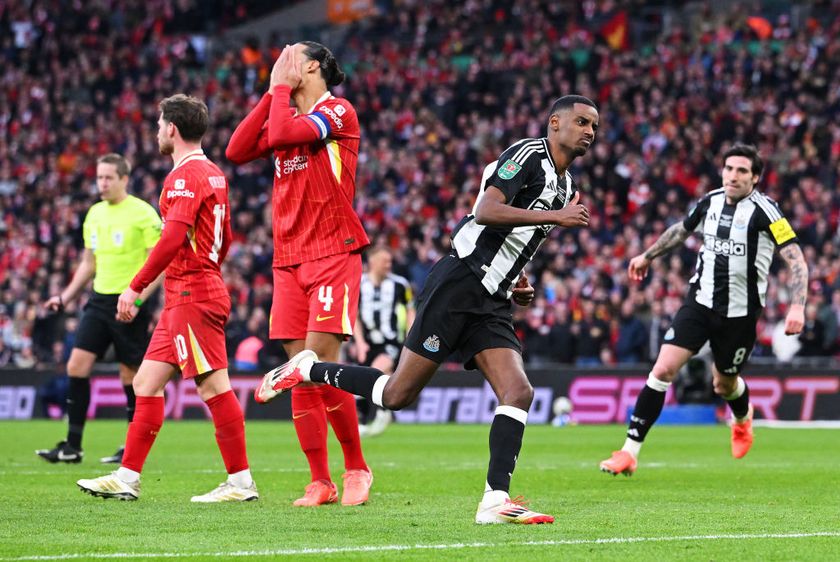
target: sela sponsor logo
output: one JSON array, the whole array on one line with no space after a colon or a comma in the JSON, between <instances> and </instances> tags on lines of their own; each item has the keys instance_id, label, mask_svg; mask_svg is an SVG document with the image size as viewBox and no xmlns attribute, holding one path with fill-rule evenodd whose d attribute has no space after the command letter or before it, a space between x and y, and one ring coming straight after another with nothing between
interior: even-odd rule
<instances>
[{"instance_id":1,"label":"sela sponsor logo","mask_svg":"<svg viewBox=\"0 0 840 562\"><path fill-rule=\"evenodd\" d=\"M328 116L332 121L335 125L337 129L342 129L344 125L342 120L340 117L344 112L344 107L337 106L335 111L327 106L323 105L317 109ZM338 107L342 107L342 112L340 115L338 112Z\"/></svg>"},{"instance_id":2,"label":"sela sponsor logo","mask_svg":"<svg viewBox=\"0 0 840 562\"><path fill-rule=\"evenodd\" d=\"M438 336L433 334L426 339L423 344L424 349L430 352L435 353L439 351L440 347L440 341Z\"/></svg>"},{"instance_id":3,"label":"sela sponsor logo","mask_svg":"<svg viewBox=\"0 0 840 562\"><path fill-rule=\"evenodd\" d=\"M212 188L217 189L224 189L226 186L226 181L224 176L209 176L208 181Z\"/></svg>"},{"instance_id":4,"label":"sela sponsor logo","mask_svg":"<svg viewBox=\"0 0 840 562\"><path fill-rule=\"evenodd\" d=\"M709 250L716 254L734 256L746 256L746 244L727 239L723 239L710 235L706 235L704 238L704 245L705 249Z\"/></svg>"},{"instance_id":5,"label":"sela sponsor logo","mask_svg":"<svg viewBox=\"0 0 840 562\"><path fill-rule=\"evenodd\" d=\"M551 202L546 201L542 199L535 199L529 207L532 210L536 210L543 211L552 210L553 206ZM551 224L544 224L531 227L541 232L543 236L547 236L550 231L555 227Z\"/></svg>"}]
</instances>

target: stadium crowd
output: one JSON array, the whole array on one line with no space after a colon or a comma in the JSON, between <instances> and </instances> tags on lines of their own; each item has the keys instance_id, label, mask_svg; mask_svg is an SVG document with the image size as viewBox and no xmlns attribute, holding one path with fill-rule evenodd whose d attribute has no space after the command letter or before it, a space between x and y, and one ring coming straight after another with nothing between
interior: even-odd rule
<instances>
[{"instance_id":1,"label":"stadium crowd","mask_svg":"<svg viewBox=\"0 0 840 562\"><path fill-rule=\"evenodd\" d=\"M654 263L648 281L640 286L628 282L626 263L684 215L694 199L719 186L720 155L734 140L756 143L768 163L760 189L777 201L797 232L811 268L810 296L798 356L828 356L840 353L840 192L840 4L825 2L797 27L786 12L772 19L770 33L750 24L745 11L699 13L690 25L669 25L630 47L612 34L636 26L631 2L563 2L536 0L394 1L374 15L348 27L342 43L330 45L350 79L334 91L356 105L363 133L357 180L357 209L372 240L395 249L395 268L419 290L431 265L449 248L449 233L475 201L481 169L517 138L543 136L547 106L558 94L577 93L593 98L600 106L601 126L595 147L572 169L592 216L590 228L572 231L555 230L528 271L539 295L532 307L515 311L528 362L595 364L650 362L687 290L699 240ZM207 40L248 15L247 10L225 20L225 2L206 3L213 29L195 29L197 2L115 0L81 3L35 0L25 3L0 3L0 365L28 367L62 362L71 346L78 306L70 306L62 316L46 314L40 304L66 284L80 256L82 223L87 208L98 199L93 177L97 155L122 152L133 164L131 191L154 204L171 162L157 153L156 126L159 99L180 91L206 99L213 119L204 150L230 177L235 239L224 271L234 303L228 331L230 354L243 345L242 365L256 363L271 301L270 205L272 166L269 162L234 167L223 154L234 126L265 90L281 35L265 43L253 38L232 48ZM786 270L776 261L755 355L772 355L774 335L787 307ZM257 13L262 2L246 2Z\"/></svg>"}]
</instances>

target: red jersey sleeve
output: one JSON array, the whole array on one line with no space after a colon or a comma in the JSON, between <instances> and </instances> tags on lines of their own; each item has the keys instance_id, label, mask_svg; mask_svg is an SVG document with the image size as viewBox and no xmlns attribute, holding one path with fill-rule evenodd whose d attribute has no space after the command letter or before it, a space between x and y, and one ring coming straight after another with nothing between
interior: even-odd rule
<instances>
[{"instance_id":1,"label":"red jersey sleeve","mask_svg":"<svg viewBox=\"0 0 840 562\"><path fill-rule=\"evenodd\" d=\"M326 136L335 140L350 138L358 139L360 136L360 129L357 116L354 108L348 101L342 98L332 97L317 104L313 111L307 116L322 122L327 130Z\"/></svg>"},{"instance_id":2,"label":"red jersey sleeve","mask_svg":"<svg viewBox=\"0 0 840 562\"><path fill-rule=\"evenodd\" d=\"M168 188L164 190L163 196L167 199L165 219L182 222L191 227L195 225L197 215L202 198L202 186L197 179L186 169L175 170L168 179L170 182Z\"/></svg>"},{"instance_id":3,"label":"red jersey sleeve","mask_svg":"<svg viewBox=\"0 0 840 562\"><path fill-rule=\"evenodd\" d=\"M271 148L277 149L311 143L328 136L328 132L323 125L324 120L313 116L313 114L293 115L290 109L290 97L291 89L285 85L279 85L274 87L268 121L268 143Z\"/></svg>"},{"instance_id":4,"label":"red jersey sleeve","mask_svg":"<svg viewBox=\"0 0 840 562\"><path fill-rule=\"evenodd\" d=\"M270 94L266 93L255 107L242 121L236 128L229 141L226 151L226 157L235 164L243 164L267 155L271 148L269 145L267 124L272 98Z\"/></svg>"},{"instance_id":5,"label":"red jersey sleeve","mask_svg":"<svg viewBox=\"0 0 840 562\"><path fill-rule=\"evenodd\" d=\"M189 228L187 224L170 218L166 223L159 240L148 257L144 265L130 283L130 288L137 292L141 292L161 274L175 257L183 244Z\"/></svg>"}]
</instances>

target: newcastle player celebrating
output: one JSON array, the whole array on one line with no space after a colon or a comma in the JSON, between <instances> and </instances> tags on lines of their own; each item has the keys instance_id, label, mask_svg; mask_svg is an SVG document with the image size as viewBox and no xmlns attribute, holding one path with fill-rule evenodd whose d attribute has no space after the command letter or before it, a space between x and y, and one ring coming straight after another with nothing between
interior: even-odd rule
<instances>
[{"instance_id":1,"label":"newcastle player celebrating","mask_svg":"<svg viewBox=\"0 0 840 562\"><path fill-rule=\"evenodd\" d=\"M553 227L587 226L590 212L578 202L580 197L567 170L574 159L584 154L594 140L600 118L593 101L581 96L565 96L555 101L549 113L546 138L520 140L484 170L481 190L473 211L461 221L452 236L453 251L434 266L417 301L417 313L393 375L389 376L374 368L319 362L314 352L305 349L286 364L266 374L255 396L261 403L305 381L322 382L372 400L374 404L393 410L409 406L451 353L459 350L467 368L479 368L493 389L499 402L490 431L490 458L484 495L476 515L476 523L551 523L555 518L532 511L508 496L510 481L520 449L533 391L524 370L519 342L513 331L510 298L523 306L531 301L535 292L521 272Z\"/></svg>"},{"instance_id":2,"label":"newcastle player celebrating","mask_svg":"<svg viewBox=\"0 0 840 562\"><path fill-rule=\"evenodd\" d=\"M768 273L776 246L791 272L791 301L785 324L785 332L790 335L801 332L804 322L804 308L807 296L808 268L794 232L775 202L755 190L763 169L763 162L754 146L737 144L724 154L723 186L702 198L685 219L667 229L647 251L631 260L628 270L631 280L642 281L652 260L681 245L695 230L703 236L695 273L690 282L689 294L665 336L658 358L636 402L623 448L601 463L600 470L613 474L632 475L636 469L639 452L646 435L661 413L667 390L680 368L709 340L712 349L714 391L727 401L732 412L731 453L737 459L747 454L753 442L752 421L753 409L749 402L749 389L740 375L756 340L756 323L765 301Z\"/></svg>"}]
</instances>

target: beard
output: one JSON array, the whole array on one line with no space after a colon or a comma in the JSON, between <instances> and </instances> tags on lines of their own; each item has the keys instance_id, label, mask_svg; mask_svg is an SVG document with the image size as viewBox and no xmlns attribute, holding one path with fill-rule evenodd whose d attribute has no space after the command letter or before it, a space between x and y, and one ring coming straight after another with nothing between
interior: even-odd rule
<instances>
[{"instance_id":1,"label":"beard","mask_svg":"<svg viewBox=\"0 0 840 562\"><path fill-rule=\"evenodd\" d=\"M173 154L174 150L174 143L170 141L167 143L159 140L159 151L161 155L169 155Z\"/></svg>"}]
</instances>

